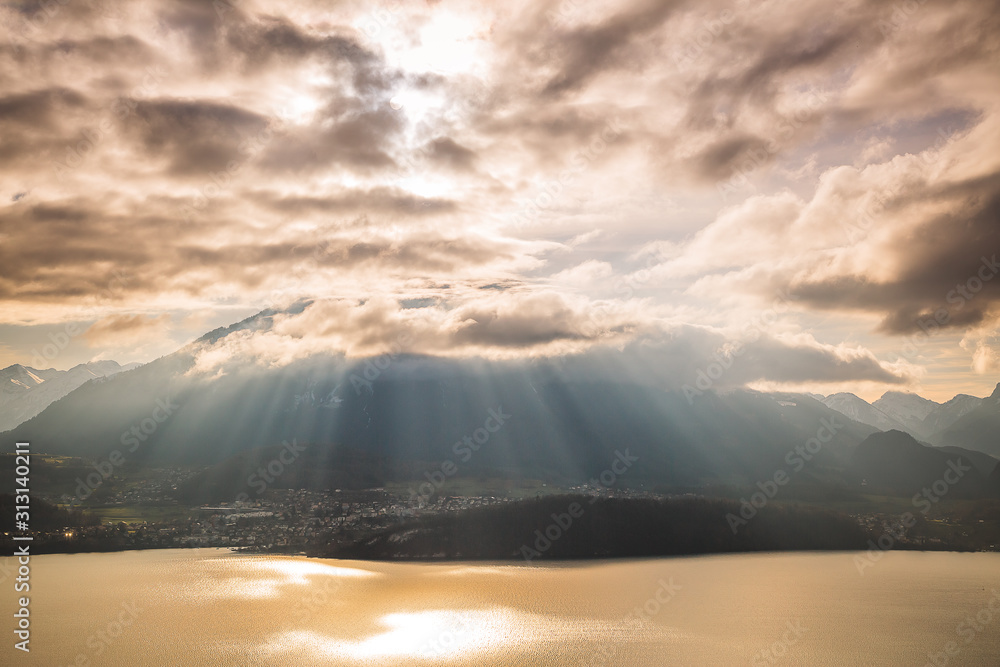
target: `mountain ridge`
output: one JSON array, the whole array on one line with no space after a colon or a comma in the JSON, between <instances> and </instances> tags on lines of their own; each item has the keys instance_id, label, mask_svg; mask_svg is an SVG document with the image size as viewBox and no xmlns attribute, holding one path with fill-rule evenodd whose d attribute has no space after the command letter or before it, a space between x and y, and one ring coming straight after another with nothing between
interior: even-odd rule
<instances>
[{"instance_id":1,"label":"mountain ridge","mask_svg":"<svg viewBox=\"0 0 1000 667\"><path fill-rule=\"evenodd\" d=\"M91 380L104 378L136 368L140 364L129 364L124 367L111 359L79 364L65 371L59 371L53 368L37 369L19 364L14 364L0 370L0 432L8 431L39 414L52 404Z\"/></svg>"}]
</instances>

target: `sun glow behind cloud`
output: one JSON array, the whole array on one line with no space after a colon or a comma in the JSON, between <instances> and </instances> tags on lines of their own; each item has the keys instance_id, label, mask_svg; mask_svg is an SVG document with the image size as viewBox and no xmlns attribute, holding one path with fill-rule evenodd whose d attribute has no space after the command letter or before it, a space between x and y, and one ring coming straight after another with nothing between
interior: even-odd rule
<instances>
[{"instance_id":1,"label":"sun glow behind cloud","mask_svg":"<svg viewBox=\"0 0 1000 667\"><path fill-rule=\"evenodd\" d=\"M435 301L412 316L430 331L458 311L474 314L448 331L488 332L489 344L462 350L509 357L577 352L610 343L574 330L579 321L607 319L615 347L682 326L714 342L761 316L779 290L800 295L796 306L768 328L776 355L802 352L779 347L796 334L809 334L816 353L830 361L794 386L834 389L861 382L906 382L946 399L953 391L984 392L997 368L1000 280L988 282L914 358L901 354L907 338L999 247L991 206L996 197L1000 103L996 90L996 14L988 3L926 4L897 30L878 29L891 11L879 3L853 2L849 12L830 13L822 3L676 5L625 0L608 4L518 2L497 7L461 0L391 5L251 2L219 12L213 6L149 1L124 5L113 22L84 5L66 5L41 29L29 28L15 8L3 10L18 51L2 51L2 132L9 140L0 213L0 312L13 340L39 340L71 320L96 333L74 337L54 365L65 367L96 356L145 361L202 335L187 314L213 310L217 327L273 304L274 296ZM120 337L113 347L99 347L97 333L125 317L157 318L171 315L140 348ZM533 317L558 324L545 334L529 319L511 320L498 291L554 307ZM873 375L838 351L862 348L882 369ZM33 345L4 342L7 362L27 362ZM943 59L944 25L969 46ZM734 15L706 42L700 26L727 11ZM612 120L621 129L612 141L601 134ZM367 348L344 333L345 349ZM773 373L752 381L781 384ZM605 313L630 313L625 323Z\"/></svg>"},{"instance_id":2,"label":"sun glow behind cloud","mask_svg":"<svg viewBox=\"0 0 1000 667\"><path fill-rule=\"evenodd\" d=\"M407 20L398 19L391 9L384 24L386 35L379 41L385 50L387 64L407 72L416 74L433 73L441 75L470 74L484 75L488 66L487 55L489 44L487 40L491 17L467 13L461 13L443 8L424 17Z\"/></svg>"}]
</instances>

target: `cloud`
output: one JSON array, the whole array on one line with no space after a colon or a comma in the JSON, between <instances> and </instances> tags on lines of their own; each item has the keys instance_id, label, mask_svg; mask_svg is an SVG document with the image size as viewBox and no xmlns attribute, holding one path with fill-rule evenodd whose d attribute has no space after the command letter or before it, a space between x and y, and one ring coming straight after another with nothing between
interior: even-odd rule
<instances>
[{"instance_id":1,"label":"cloud","mask_svg":"<svg viewBox=\"0 0 1000 667\"><path fill-rule=\"evenodd\" d=\"M992 118L925 150L861 168L841 166L823 172L813 198L806 202L789 192L752 197L724 211L683 246L681 254L653 269L660 278L702 276L693 288L707 294L733 290L766 295L780 289L793 293L802 304L818 310L870 313L878 317L877 330L891 335L910 334L923 330L937 318L935 326L962 330L994 319L1000 302L1000 281L993 257L1000 249L1000 233L995 223L1000 211L1000 161L977 150L978 144L996 139L998 126Z\"/></svg>"},{"instance_id":2,"label":"cloud","mask_svg":"<svg viewBox=\"0 0 1000 667\"><path fill-rule=\"evenodd\" d=\"M485 358L497 360L566 358L574 360L572 366L584 379L619 373L625 378L675 390L695 384L708 368L722 360L726 371L712 384L716 391L762 381L777 386L806 383L833 384L849 382L867 382L897 385L913 381L910 367L882 363L869 351L857 346L821 344L809 335L777 335L762 331L740 332L672 323L631 302L591 302L546 291L538 294L503 292L489 295L473 295L459 303L429 302L415 309L385 298L314 301L302 310L274 316L271 326L243 328L198 349L190 376L212 376L248 366L267 368L280 367L315 356L371 357L406 354L448 356L462 359Z\"/></svg>"},{"instance_id":3,"label":"cloud","mask_svg":"<svg viewBox=\"0 0 1000 667\"><path fill-rule=\"evenodd\" d=\"M102 319L91 325L83 334L85 340L90 347L122 347L134 344L138 342L161 337L169 325L171 319L169 315L164 314L157 316L131 315L110 316Z\"/></svg>"},{"instance_id":4,"label":"cloud","mask_svg":"<svg viewBox=\"0 0 1000 667\"><path fill-rule=\"evenodd\" d=\"M139 101L134 111L135 118L127 126L141 144L141 148L150 160L167 159L169 173L176 175L206 175L211 172L225 170L229 162L246 158L254 149L247 139L264 131L267 126L267 118L235 106L226 104L166 99Z\"/></svg>"},{"instance_id":5,"label":"cloud","mask_svg":"<svg viewBox=\"0 0 1000 667\"><path fill-rule=\"evenodd\" d=\"M635 43L640 43L648 33L657 29L677 7L684 3L655 1L627 6L623 11L619 10L598 23L578 27L559 33L555 41L561 60L561 70L543 88L542 95L555 95L578 89L600 72L633 63L627 61L624 55Z\"/></svg>"},{"instance_id":6,"label":"cloud","mask_svg":"<svg viewBox=\"0 0 1000 667\"><path fill-rule=\"evenodd\" d=\"M970 374L994 368L1000 282L979 277L984 259L999 251L1000 129L996 58L1000 3L964 0L893 7L865 0L752 3L625 0L608 3L398 3L382 12L365 3L142 1L131 3L16 3L0 9L11 38L0 45L0 321L31 327L89 318L95 343L153 327L179 345L200 335L189 312L250 313L284 299L313 298L317 304L244 347L271 360L328 349L356 356L383 350L405 331L419 353L531 358L657 348L679 378L713 355L776 291L795 295L795 309L726 376L736 383L866 382L892 384L922 371L893 364L901 342L947 312L937 327L962 339ZM529 222L513 223L529 206L538 210ZM167 311L176 325L156 324ZM327 333L311 336L306 321Z\"/></svg>"}]
</instances>

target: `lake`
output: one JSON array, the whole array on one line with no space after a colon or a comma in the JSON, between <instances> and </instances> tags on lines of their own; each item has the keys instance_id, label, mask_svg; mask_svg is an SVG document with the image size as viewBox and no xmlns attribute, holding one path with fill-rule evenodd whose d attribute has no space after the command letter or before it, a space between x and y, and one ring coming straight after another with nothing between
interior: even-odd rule
<instances>
[{"instance_id":1,"label":"lake","mask_svg":"<svg viewBox=\"0 0 1000 667\"><path fill-rule=\"evenodd\" d=\"M218 549L34 556L31 561L31 664L48 665L512 665L790 665L928 665L983 665L1000 665L1000 554L889 552L860 573L853 553L786 553L545 564L467 563L398 564L236 554ZM3 580L9 628L14 607L12 573ZM9 629L0 655L21 659Z\"/></svg>"}]
</instances>

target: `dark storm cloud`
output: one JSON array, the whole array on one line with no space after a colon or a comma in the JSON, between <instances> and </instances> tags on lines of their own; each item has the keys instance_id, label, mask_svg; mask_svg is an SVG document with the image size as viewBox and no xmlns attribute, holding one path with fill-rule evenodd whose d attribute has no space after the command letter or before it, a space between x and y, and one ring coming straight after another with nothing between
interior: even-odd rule
<instances>
[{"instance_id":1,"label":"dark storm cloud","mask_svg":"<svg viewBox=\"0 0 1000 667\"><path fill-rule=\"evenodd\" d=\"M792 284L790 289L815 308L853 308L885 314L879 330L892 334L908 334L927 329L929 325L960 330L979 324L1000 305L1000 269L995 260L1000 251L1000 173L989 177L936 189L922 190L907 197L896 205L916 208L937 209L943 203L951 204L950 212L936 216L912 230L899 245L888 250L887 261L900 266L892 280L875 280L868 276L843 276L833 279Z\"/></svg>"},{"instance_id":2,"label":"dark storm cloud","mask_svg":"<svg viewBox=\"0 0 1000 667\"><path fill-rule=\"evenodd\" d=\"M905 384L909 379L885 367L871 354L846 354L842 351L819 346L789 344L770 337L762 337L759 341L749 344L745 353L739 357L739 365L746 364L746 369L737 369L734 379L736 385L763 380L786 383L822 382L829 383L856 381L868 381L892 384Z\"/></svg>"},{"instance_id":3,"label":"dark storm cloud","mask_svg":"<svg viewBox=\"0 0 1000 667\"><path fill-rule=\"evenodd\" d=\"M64 60L69 59L94 65L109 65L124 60L135 65L147 65L155 61L155 51L143 40L131 35L109 37L104 35L86 39L61 39L46 47L48 57L58 57Z\"/></svg>"},{"instance_id":4,"label":"dark storm cloud","mask_svg":"<svg viewBox=\"0 0 1000 667\"><path fill-rule=\"evenodd\" d=\"M84 108L87 104L87 97L70 88L54 87L0 97L0 125L6 132L25 131L43 132L57 130L59 126L59 114Z\"/></svg>"},{"instance_id":5,"label":"dark storm cloud","mask_svg":"<svg viewBox=\"0 0 1000 667\"><path fill-rule=\"evenodd\" d=\"M457 202L448 199L418 197L405 191L393 188L375 188L368 190L354 190L323 197L317 196L286 196L258 189L246 196L252 200L276 212L284 214L306 215L327 213L372 212L419 216L432 215L456 211L458 207Z\"/></svg>"},{"instance_id":6,"label":"dark storm cloud","mask_svg":"<svg viewBox=\"0 0 1000 667\"><path fill-rule=\"evenodd\" d=\"M268 118L232 105L202 101L157 99L139 102L128 124L128 131L137 138L148 159L154 162L166 158L169 164L169 172L178 175L196 175L224 169L230 161L244 159L249 152L247 138L260 133L267 126Z\"/></svg>"},{"instance_id":7,"label":"dark storm cloud","mask_svg":"<svg viewBox=\"0 0 1000 667\"><path fill-rule=\"evenodd\" d=\"M762 154L770 158L770 154L767 150L768 141L752 136L743 135L724 138L706 148L692 160L699 174L709 180L718 180L728 177L732 172L734 164L743 159L750 152L754 154Z\"/></svg>"},{"instance_id":8,"label":"dark storm cloud","mask_svg":"<svg viewBox=\"0 0 1000 667\"><path fill-rule=\"evenodd\" d=\"M908 382L906 376L882 364L872 354L820 344L813 341L786 341L764 334L754 340L743 340L738 354L732 354L731 342L723 332L698 327L680 326L663 333L644 333L620 350L597 348L587 356L594 363L585 367L592 373L600 373L600 368L622 363L628 368L630 377L647 377L657 386L680 391L685 385L694 386L698 381L699 374L707 374L708 369L723 359L727 367L720 372L712 368L712 388L718 391L742 386L756 382L766 382L795 384L806 382L830 383L867 381L896 385Z\"/></svg>"},{"instance_id":9,"label":"dark storm cloud","mask_svg":"<svg viewBox=\"0 0 1000 667\"><path fill-rule=\"evenodd\" d=\"M432 160L458 171L467 171L473 169L477 157L475 152L459 144L449 137L442 137L430 142L425 149Z\"/></svg>"},{"instance_id":10,"label":"dark storm cloud","mask_svg":"<svg viewBox=\"0 0 1000 667\"><path fill-rule=\"evenodd\" d=\"M254 289L269 281L278 282L306 266L307 272L367 270L406 276L428 272L459 272L496 261L512 261L533 249L525 245L468 234L457 236L420 228L401 236L389 237L370 225L364 225L365 239L357 238L351 225L339 236L328 230L319 235L305 231L283 234L287 240L275 242L266 229L252 237L208 246L203 243L204 226L196 222L173 224L170 217L151 210L136 216L112 216L102 211L100 202L77 199L58 204L48 203L26 206L24 202L8 205L0 218L0 237L10 236L10 241L0 244L0 296L17 301L57 302L61 299L100 296L120 272L130 277L118 292L136 299L157 291L180 290L193 295L200 295L221 281ZM213 229L222 239L243 228L243 224L220 217L213 222ZM285 202L291 213L315 206L324 211L322 200ZM155 204L169 212L175 204L163 199ZM406 213L411 202L401 198L395 202ZM361 206L365 196L356 193L354 205ZM121 243L122 231L128 232L129 243ZM32 234L10 234L28 228Z\"/></svg>"},{"instance_id":11,"label":"dark storm cloud","mask_svg":"<svg viewBox=\"0 0 1000 667\"><path fill-rule=\"evenodd\" d=\"M388 152L393 148L393 139L404 126L386 105L385 109L327 116L324 126L292 129L283 133L281 141L271 143L262 154L260 165L264 171L288 173L308 172L333 166L358 169L367 172L386 170L397 165Z\"/></svg>"},{"instance_id":12,"label":"dark storm cloud","mask_svg":"<svg viewBox=\"0 0 1000 667\"><path fill-rule=\"evenodd\" d=\"M685 3L662 0L652 0L613 15L596 25L589 25L558 33L553 51L560 59L560 72L545 85L541 94L548 96L558 95L579 89L601 72L623 66L627 59L624 55L633 44L640 43L647 34L657 29L671 14Z\"/></svg>"},{"instance_id":13,"label":"dark storm cloud","mask_svg":"<svg viewBox=\"0 0 1000 667\"><path fill-rule=\"evenodd\" d=\"M158 334L160 330L167 326L170 319L169 315L164 314L159 316L131 315L112 316L99 320L89 327L82 335L89 346L94 347L118 344L127 341L139 340Z\"/></svg>"}]
</instances>

